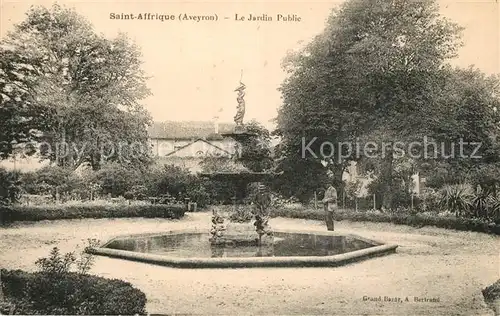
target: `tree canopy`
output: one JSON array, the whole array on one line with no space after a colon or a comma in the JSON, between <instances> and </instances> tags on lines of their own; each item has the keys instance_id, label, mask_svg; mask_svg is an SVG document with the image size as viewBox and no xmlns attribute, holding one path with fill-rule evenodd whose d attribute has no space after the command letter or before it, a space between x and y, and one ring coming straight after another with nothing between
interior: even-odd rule
<instances>
[{"instance_id":1,"label":"tree canopy","mask_svg":"<svg viewBox=\"0 0 500 316\"><path fill-rule=\"evenodd\" d=\"M312 195L312 189L320 185L327 170L333 171L338 184L348 162L370 159L363 147L370 141L381 145L375 151L382 155L377 156L377 176L381 184L385 208L391 208L394 176L397 172L394 159L394 143L409 144L424 137L450 144L461 139L466 142L484 142L484 151L492 160L498 147L493 141L498 133L497 115L494 109L498 103L498 78L488 78L476 70L453 69L446 63L455 56L461 44L460 37L462 28L441 16L435 0L377 0L371 1L349 0L332 12L324 31L303 49L288 56L282 64L289 75L281 87L283 104L279 111L277 133L282 136L280 167L286 173L289 194L300 194L306 187ZM321 153L321 146L327 141L335 145L334 156L303 156L303 149L314 137L318 140L309 148L316 154ZM361 152L348 151L348 147L340 144L360 145ZM478 164L469 159L468 164Z\"/></svg>"},{"instance_id":2,"label":"tree canopy","mask_svg":"<svg viewBox=\"0 0 500 316\"><path fill-rule=\"evenodd\" d=\"M146 127L151 118L140 102L151 93L146 84L147 78L143 71L140 49L123 33L112 39L96 34L89 22L73 10L55 4L50 9L40 6L31 7L25 20L16 26L1 43L2 60L0 67L2 102L2 110L9 113L8 129L13 132L9 135L2 135L2 155L12 154L12 148L5 144L26 142L36 137L29 137L35 129L48 137L51 150L45 152L45 156L55 161L58 165L76 167L85 162L91 164L94 169L98 169L104 156L111 161L126 157L127 162L144 162L148 148ZM130 155L130 144L141 147L141 154ZM124 151L118 154L118 148ZM109 151L112 145L114 152Z\"/></svg>"}]
</instances>

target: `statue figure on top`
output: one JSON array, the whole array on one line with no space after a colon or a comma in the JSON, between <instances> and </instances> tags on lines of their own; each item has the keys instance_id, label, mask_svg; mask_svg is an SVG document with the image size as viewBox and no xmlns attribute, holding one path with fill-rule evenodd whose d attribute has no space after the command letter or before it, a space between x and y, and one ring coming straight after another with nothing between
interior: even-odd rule
<instances>
[{"instance_id":1,"label":"statue figure on top","mask_svg":"<svg viewBox=\"0 0 500 316\"><path fill-rule=\"evenodd\" d=\"M236 124L236 128L241 128L243 125L243 120L245 112L245 101L244 99L246 86L240 80L240 85L236 90L235 88L235 92L238 92L237 101L238 102L237 111L236 115L234 117L234 121Z\"/></svg>"}]
</instances>

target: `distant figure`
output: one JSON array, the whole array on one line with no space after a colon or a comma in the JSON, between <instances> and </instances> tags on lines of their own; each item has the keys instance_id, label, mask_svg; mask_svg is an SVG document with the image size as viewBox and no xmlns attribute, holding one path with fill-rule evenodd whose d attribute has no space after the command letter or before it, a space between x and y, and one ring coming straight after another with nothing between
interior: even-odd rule
<instances>
[{"instance_id":1,"label":"distant figure","mask_svg":"<svg viewBox=\"0 0 500 316\"><path fill-rule=\"evenodd\" d=\"M327 230L330 231L334 231L334 224L333 217L334 211L336 211L338 207L337 206L337 191L330 182L326 182L325 185L326 190L324 196L323 200L322 200L325 212Z\"/></svg>"}]
</instances>

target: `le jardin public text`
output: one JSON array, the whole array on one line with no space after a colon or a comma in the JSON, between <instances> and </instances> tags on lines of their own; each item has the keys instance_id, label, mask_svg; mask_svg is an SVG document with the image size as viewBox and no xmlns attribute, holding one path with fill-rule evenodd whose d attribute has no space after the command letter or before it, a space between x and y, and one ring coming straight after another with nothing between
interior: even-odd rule
<instances>
[{"instance_id":1,"label":"le jardin public text","mask_svg":"<svg viewBox=\"0 0 500 316\"><path fill-rule=\"evenodd\" d=\"M149 13L109 13L109 20L133 20L156 21L166 22L167 21L185 21L190 22L219 21L219 19L226 20L231 20L239 22L301 22L302 18L298 14L282 13L277 14L257 13L252 13L244 14L236 13L231 16L222 16L220 19L218 13L201 15L184 13L176 14L169 14Z\"/></svg>"}]
</instances>

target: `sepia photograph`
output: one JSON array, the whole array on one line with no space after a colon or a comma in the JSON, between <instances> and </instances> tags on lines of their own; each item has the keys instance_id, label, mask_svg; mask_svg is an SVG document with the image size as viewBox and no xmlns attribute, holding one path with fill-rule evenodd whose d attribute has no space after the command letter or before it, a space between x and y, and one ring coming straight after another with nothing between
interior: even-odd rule
<instances>
[{"instance_id":1,"label":"sepia photograph","mask_svg":"<svg viewBox=\"0 0 500 316\"><path fill-rule=\"evenodd\" d=\"M500 315L500 4L498 0L324 0L320 1L204 0L0 0L0 315Z\"/></svg>"}]
</instances>

